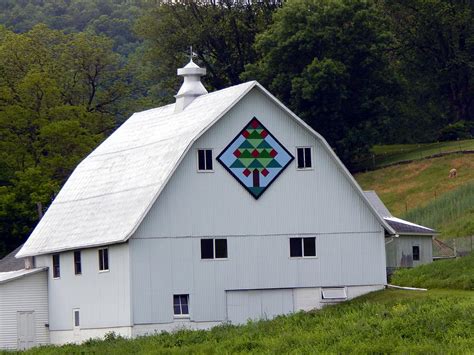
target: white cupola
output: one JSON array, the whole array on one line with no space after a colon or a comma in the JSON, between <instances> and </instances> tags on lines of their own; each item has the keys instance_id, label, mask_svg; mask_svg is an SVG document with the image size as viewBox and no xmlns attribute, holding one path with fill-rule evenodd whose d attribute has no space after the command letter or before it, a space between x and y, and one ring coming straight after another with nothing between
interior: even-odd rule
<instances>
[{"instance_id":1,"label":"white cupola","mask_svg":"<svg viewBox=\"0 0 474 355\"><path fill-rule=\"evenodd\" d=\"M175 96L176 100L175 107L175 112L180 112L184 110L195 98L201 95L207 94L208 92L203 85L200 80L201 76L206 74L206 68L201 68L193 62L192 57L190 61L184 68L180 68L177 70L177 74L184 77L184 80L182 85L178 92Z\"/></svg>"}]
</instances>

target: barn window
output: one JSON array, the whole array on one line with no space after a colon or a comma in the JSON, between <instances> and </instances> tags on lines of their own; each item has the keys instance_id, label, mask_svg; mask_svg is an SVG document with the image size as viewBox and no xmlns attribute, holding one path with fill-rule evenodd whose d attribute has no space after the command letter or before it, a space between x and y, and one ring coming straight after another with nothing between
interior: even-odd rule
<instances>
[{"instance_id":1,"label":"barn window","mask_svg":"<svg viewBox=\"0 0 474 355\"><path fill-rule=\"evenodd\" d=\"M74 266L75 274L78 275L82 274L81 256L81 251L74 251Z\"/></svg>"},{"instance_id":2,"label":"barn window","mask_svg":"<svg viewBox=\"0 0 474 355\"><path fill-rule=\"evenodd\" d=\"M80 326L80 313L79 309L74 309L73 312L73 323L76 328Z\"/></svg>"},{"instance_id":3,"label":"barn window","mask_svg":"<svg viewBox=\"0 0 474 355\"><path fill-rule=\"evenodd\" d=\"M346 288L344 287L335 287L333 288L322 288L321 291L321 298L324 300L342 300L347 298Z\"/></svg>"},{"instance_id":4,"label":"barn window","mask_svg":"<svg viewBox=\"0 0 474 355\"><path fill-rule=\"evenodd\" d=\"M298 147L297 150L297 169L311 169L312 167L312 151L311 147Z\"/></svg>"},{"instance_id":5,"label":"barn window","mask_svg":"<svg viewBox=\"0 0 474 355\"><path fill-rule=\"evenodd\" d=\"M108 248L98 249L99 259L99 270L102 271L108 271L109 269Z\"/></svg>"},{"instance_id":6,"label":"barn window","mask_svg":"<svg viewBox=\"0 0 474 355\"><path fill-rule=\"evenodd\" d=\"M213 170L212 154L212 150L210 149L199 149L197 150L198 170L200 172L212 172Z\"/></svg>"},{"instance_id":7,"label":"barn window","mask_svg":"<svg viewBox=\"0 0 474 355\"><path fill-rule=\"evenodd\" d=\"M290 257L316 257L316 248L315 237L306 237L304 238L290 238Z\"/></svg>"},{"instance_id":8,"label":"barn window","mask_svg":"<svg viewBox=\"0 0 474 355\"><path fill-rule=\"evenodd\" d=\"M419 261L420 259L420 247L418 246L413 246L412 249L413 260L415 261Z\"/></svg>"},{"instance_id":9,"label":"barn window","mask_svg":"<svg viewBox=\"0 0 474 355\"><path fill-rule=\"evenodd\" d=\"M201 259L225 259L228 257L227 248L227 239L201 239Z\"/></svg>"},{"instance_id":10,"label":"barn window","mask_svg":"<svg viewBox=\"0 0 474 355\"><path fill-rule=\"evenodd\" d=\"M54 254L52 255L53 269L53 278L59 278L60 276L60 254Z\"/></svg>"},{"instance_id":11,"label":"barn window","mask_svg":"<svg viewBox=\"0 0 474 355\"><path fill-rule=\"evenodd\" d=\"M174 295L173 298L174 315L178 317L181 316L188 316L189 314L189 295L187 294L184 294L180 295Z\"/></svg>"}]
</instances>

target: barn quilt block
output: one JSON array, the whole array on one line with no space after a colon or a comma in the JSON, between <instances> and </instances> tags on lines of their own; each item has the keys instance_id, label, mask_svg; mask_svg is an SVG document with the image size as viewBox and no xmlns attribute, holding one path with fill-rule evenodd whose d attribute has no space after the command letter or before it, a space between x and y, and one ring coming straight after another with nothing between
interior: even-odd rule
<instances>
[{"instance_id":1,"label":"barn quilt block","mask_svg":"<svg viewBox=\"0 0 474 355\"><path fill-rule=\"evenodd\" d=\"M263 193L277 178L290 163L294 158L291 154L263 125L255 116L220 154L217 159L236 180L246 188L246 189L254 198L258 199Z\"/></svg>"}]
</instances>

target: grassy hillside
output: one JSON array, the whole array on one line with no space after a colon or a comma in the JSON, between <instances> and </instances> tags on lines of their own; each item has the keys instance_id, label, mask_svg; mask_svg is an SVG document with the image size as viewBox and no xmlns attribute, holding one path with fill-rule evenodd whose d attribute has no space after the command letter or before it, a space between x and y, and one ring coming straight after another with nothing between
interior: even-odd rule
<instances>
[{"instance_id":1,"label":"grassy hillside","mask_svg":"<svg viewBox=\"0 0 474 355\"><path fill-rule=\"evenodd\" d=\"M336 352L351 353L355 352L400 353L466 353L474 350L474 291L447 291L437 290L422 292L388 290L374 293L346 303L334 306L329 306L320 311L308 313L300 313L286 317L280 317L271 321L262 321L237 327L228 325L217 327L209 331L182 331L172 334L167 333L130 340L111 337L105 341L90 341L80 346L68 345L59 348L50 346L31 350L29 354L138 354L180 354L184 353L203 354L242 353L301 353Z\"/></svg>"},{"instance_id":2,"label":"grassy hillside","mask_svg":"<svg viewBox=\"0 0 474 355\"><path fill-rule=\"evenodd\" d=\"M355 175L357 180L363 189L376 191L393 214L401 217L413 209L427 206L431 202L437 200L443 201L443 195L460 187L474 181L474 154L454 154L443 157L417 161L407 164L393 166ZM440 226L446 233L463 233L459 228L464 228L470 221L471 208L465 206L465 209L459 211L455 217L448 220ZM458 172L458 178L448 178L450 168L456 168ZM465 191L461 189L457 196L463 195ZM455 201L458 197L451 197Z\"/></svg>"},{"instance_id":3,"label":"grassy hillside","mask_svg":"<svg viewBox=\"0 0 474 355\"><path fill-rule=\"evenodd\" d=\"M474 139L466 140L445 142L441 142L422 144L408 144L386 145L377 145L372 148L373 157L361 162L357 165L360 170L378 168L402 161L417 160L438 154L470 150L474 151Z\"/></svg>"},{"instance_id":4,"label":"grassy hillside","mask_svg":"<svg viewBox=\"0 0 474 355\"><path fill-rule=\"evenodd\" d=\"M391 282L396 285L433 288L461 289L470 290L474 290L474 253L469 254L471 255L462 258L436 261L430 264L420 266L410 269L405 269L397 271L392 277Z\"/></svg>"}]
</instances>

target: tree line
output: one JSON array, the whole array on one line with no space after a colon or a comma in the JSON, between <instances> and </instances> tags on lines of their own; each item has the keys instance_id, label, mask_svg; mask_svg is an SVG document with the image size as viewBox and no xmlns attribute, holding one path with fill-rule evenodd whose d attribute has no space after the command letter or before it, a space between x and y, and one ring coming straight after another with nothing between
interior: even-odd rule
<instances>
[{"instance_id":1,"label":"tree line","mask_svg":"<svg viewBox=\"0 0 474 355\"><path fill-rule=\"evenodd\" d=\"M303 119L325 137L336 152L349 167L367 156L374 143L407 143L468 138L474 135L474 43L473 0L389 0L193 1L66 0L5 0L0 3L0 256L24 241L76 165L133 112L172 102L180 83L175 70L186 63L190 44L197 55L196 61L209 70L204 82L210 92L249 80L258 80Z\"/></svg>"}]
</instances>

